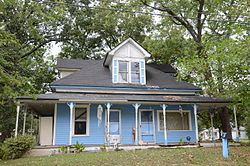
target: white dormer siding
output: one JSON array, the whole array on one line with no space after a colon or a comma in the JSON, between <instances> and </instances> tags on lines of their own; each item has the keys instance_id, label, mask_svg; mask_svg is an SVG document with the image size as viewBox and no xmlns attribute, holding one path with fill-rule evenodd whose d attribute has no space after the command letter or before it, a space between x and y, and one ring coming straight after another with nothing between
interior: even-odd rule
<instances>
[{"instance_id":1,"label":"white dormer siding","mask_svg":"<svg viewBox=\"0 0 250 166\"><path fill-rule=\"evenodd\" d=\"M129 38L119 45L114 49L109 52L109 54L106 59L105 64L106 65L108 65L112 72L112 82L115 83L121 83L142 84L146 84L146 73L145 62L150 56L150 54L131 38Z\"/></svg>"}]
</instances>

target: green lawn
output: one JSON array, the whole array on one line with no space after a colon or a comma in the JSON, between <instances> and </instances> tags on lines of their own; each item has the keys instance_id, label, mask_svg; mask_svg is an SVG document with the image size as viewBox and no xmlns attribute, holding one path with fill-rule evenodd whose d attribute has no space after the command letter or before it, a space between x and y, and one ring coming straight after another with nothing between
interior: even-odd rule
<instances>
[{"instance_id":1,"label":"green lawn","mask_svg":"<svg viewBox=\"0 0 250 166\"><path fill-rule=\"evenodd\" d=\"M250 145L245 147L230 147L230 159L224 159L221 154L221 148L201 148L179 149L155 149L132 151L108 152L90 153L74 154L70 154L60 155L48 157L35 157L25 158L14 160L4 161L0 161L0 166L11 165L19 166L24 165L31 166L42 165L46 166L55 165L59 166L62 165L70 165L74 166L85 165L83 166L90 165L102 166L119 165L127 166L138 165L143 165L147 166L156 165L216 165L250 165Z\"/></svg>"}]
</instances>

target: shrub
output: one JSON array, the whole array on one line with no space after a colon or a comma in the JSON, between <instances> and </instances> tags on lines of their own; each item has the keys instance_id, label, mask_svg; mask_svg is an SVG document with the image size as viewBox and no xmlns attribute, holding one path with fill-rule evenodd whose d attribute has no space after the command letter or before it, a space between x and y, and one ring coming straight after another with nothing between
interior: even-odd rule
<instances>
[{"instance_id":1,"label":"shrub","mask_svg":"<svg viewBox=\"0 0 250 166\"><path fill-rule=\"evenodd\" d=\"M76 143L73 147L75 148L75 152L77 153L84 152L82 151L86 148L85 147L83 144L79 144L77 140Z\"/></svg>"},{"instance_id":2,"label":"shrub","mask_svg":"<svg viewBox=\"0 0 250 166\"><path fill-rule=\"evenodd\" d=\"M180 138L179 143L180 146L183 146L184 145L184 141L183 138Z\"/></svg>"},{"instance_id":3,"label":"shrub","mask_svg":"<svg viewBox=\"0 0 250 166\"><path fill-rule=\"evenodd\" d=\"M104 146L100 147L100 149L102 152L106 152L107 148L107 146L106 145L102 145Z\"/></svg>"},{"instance_id":4,"label":"shrub","mask_svg":"<svg viewBox=\"0 0 250 166\"><path fill-rule=\"evenodd\" d=\"M31 149L35 144L35 143L34 139L32 135L21 135L19 136L14 138L10 138L6 139L2 145L1 146L1 150L2 154L1 158L4 159L14 159L19 158L25 153Z\"/></svg>"},{"instance_id":5,"label":"shrub","mask_svg":"<svg viewBox=\"0 0 250 166\"><path fill-rule=\"evenodd\" d=\"M58 150L59 153L67 153L67 147L64 145L60 146L60 148Z\"/></svg>"}]
</instances>

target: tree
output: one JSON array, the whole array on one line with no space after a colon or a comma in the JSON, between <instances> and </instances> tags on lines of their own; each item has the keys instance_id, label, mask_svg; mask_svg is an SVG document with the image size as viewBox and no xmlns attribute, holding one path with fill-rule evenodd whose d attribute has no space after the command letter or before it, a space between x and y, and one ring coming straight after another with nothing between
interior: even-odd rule
<instances>
[{"instance_id":1,"label":"tree","mask_svg":"<svg viewBox=\"0 0 250 166\"><path fill-rule=\"evenodd\" d=\"M54 78L54 71L51 67L51 62L44 60L44 56L46 44L48 42L46 38L45 31L50 31L51 29L42 28L49 16L43 13L44 8L39 5L34 5L27 1L22 1L12 0L10 1L1 1L0 4L1 11L0 16L1 20L0 25L0 68L0 123L0 132L2 133L1 140L10 136L14 128L16 111L15 110L16 106L15 99L16 97L26 95L33 95L46 90L48 88L45 82L51 82Z\"/></svg>"},{"instance_id":2,"label":"tree","mask_svg":"<svg viewBox=\"0 0 250 166\"><path fill-rule=\"evenodd\" d=\"M230 56L225 56L226 60L220 57L220 55L214 58L213 54L216 53L222 54L223 50L221 49L229 49L228 53L233 53L235 56L239 54L232 51L225 43L230 43L233 45L241 40L244 44L245 40L243 39L233 40L233 35L240 35L246 33L249 28L245 25L240 26L242 22L247 22L247 18L244 14L248 13L247 4L243 1L235 1L231 0L223 1L209 1L201 0L191 1L187 0L183 1L177 1L159 0L155 1L145 0L140 0L145 6L158 11L169 16L162 19L165 24L167 19L172 21L171 23L177 25L174 27L179 27L181 33L184 28L186 33L182 34L185 39L193 46L186 50L181 51L182 56L178 58L177 62L180 70L179 78L183 80L191 82L203 88L205 93L210 96L223 97L229 97L228 94L232 87L228 85L234 81L233 86L238 85L241 81L240 79L246 79L246 69L238 71L236 74L238 78L232 78L232 72L227 66L239 68L239 66L244 68L246 63L238 65L228 63ZM222 122L222 130L230 135L231 135L230 119L229 120L228 108L220 108L220 115ZM166 24L161 25L165 25L165 29L171 29L172 25ZM243 53L241 58L245 59L248 55L246 53L241 51ZM237 99L230 96L231 99L235 100ZM236 57L235 63L239 62ZM220 44L220 47L219 47L215 44ZM227 65L224 67L225 62ZM238 89L242 86L235 88ZM218 110L218 108L212 108Z\"/></svg>"}]
</instances>

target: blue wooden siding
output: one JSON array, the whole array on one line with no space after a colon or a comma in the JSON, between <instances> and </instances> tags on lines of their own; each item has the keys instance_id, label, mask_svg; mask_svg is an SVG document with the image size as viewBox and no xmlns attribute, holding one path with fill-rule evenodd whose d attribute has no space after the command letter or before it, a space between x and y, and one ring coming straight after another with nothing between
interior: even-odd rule
<instances>
[{"instance_id":1,"label":"blue wooden siding","mask_svg":"<svg viewBox=\"0 0 250 166\"><path fill-rule=\"evenodd\" d=\"M77 140L80 143L88 145L89 144L104 144L105 128L105 108L106 108L104 104L102 104L104 111L102 117L102 122L100 126L98 126L97 113L97 108L99 104L90 104L89 132L89 136L72 136L72 144L75 144ZM134 107L130 104L113 104L111 109L121 109L121 144L133 144L132 128L135 127L135 112ZM65 145L69 144L69 115L70 110L66 103L58 103L57 106L56 134L55 145ZM191 142L196 142L195 133L195 129L194 116L193 111L191 111L191 121L192 131L168 131L168 143L178 143L181 137L187 142L186 137L189 136L191 137ZM158 130L158 120L157 111L154 111L155 129L155 137L156 143L164 143L164 132ZM162 110L161 105L141 105L139 109L143 109ZM177 110L179 109L178 105L169 105L167 110ZM193 107L190 105L184 105L183 108L184 110L193 110Z\"/></svg>"}]
</instances>

